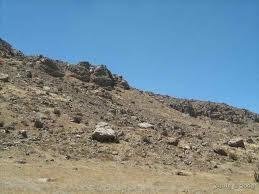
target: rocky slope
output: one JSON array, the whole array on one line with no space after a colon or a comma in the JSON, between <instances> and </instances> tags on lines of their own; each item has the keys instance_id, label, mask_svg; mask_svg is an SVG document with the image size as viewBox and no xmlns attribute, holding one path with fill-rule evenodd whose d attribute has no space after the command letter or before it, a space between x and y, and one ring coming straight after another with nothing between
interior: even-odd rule
<instances>
[{"instance_id":1,"label":"rocky slope","mask_svg":"<svg viewBox=\"0 0 259 194\"><path fill-rule=\"evenodd\" d=\"M72 64L47 58L43 56L27 56L11 47L8 43L0 39L0 156L5 156L14 151L26 161L26 157L39 157L39 152L51 153L53 157L61 156L70 160L78 160L95 158L113 161L127 165L146 165L152 168L158 166L171 166L175 168L203 171L216 171L223 165L230 162L237 165L244 164L253 166L258 162L259 148L259 115L242 109L238 109L224 104L191 100L187 100L164 96L138 90L131 87L121 76L113 75L105 65L96 66L86 62L81 62L77 64Z\"/></svg>"}]
</instances>

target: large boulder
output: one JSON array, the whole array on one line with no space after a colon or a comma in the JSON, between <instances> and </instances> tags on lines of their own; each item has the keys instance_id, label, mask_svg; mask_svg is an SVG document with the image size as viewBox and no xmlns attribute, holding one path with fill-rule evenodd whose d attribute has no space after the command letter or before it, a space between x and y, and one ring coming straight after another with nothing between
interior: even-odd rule
<instances>
[{"instance_id":1,"label":"large boulder","mask_svg":"<svg viewBox=\"0 0 259 194\"><path fill-rule=\"evenodd\" d=\"M97 124L95 130L92 135L92 139L96 140L100 142L118 142L118 140L116 132L113 130L109 124L104 122L101 122Z\"/></svg>"},{"instance_id":2,"label":"large boulder","mask_svg":"<svg viewBox=\"0 0 259 194\"><path fill-rule=\"evenodd\" d=\"M91 75L91 81L103 87L112 87L116 84L115 83L114 79L111 73L107 68L105 65L102 65L98 66L94 69L92 74Z\"/></svg>"},{"instance_id":3,"label":"large boulder","mask_svg":"<svg viewBox=\"0 0 259 194\"><path fill-rule=\"evenodd\" d=\"M69 70L73 73L72 76L82 81L89 82L90 80L90 68L91 66L89 62L80 62L79 64L75 65L71 65L68 67L68 71Z\"/></svg>"},{"instance_id":4,"label":"large boulder","mask_svg":"<svg viewBox=\"0 0 259 194\"><path fill-rule=\"evenodd\" d=\"M55 77L64 77L65 73L64 72L60 66L59 62L57 61L52 60L47 58L41 58L38 62L37 60L37 65L39 65L40 69L41 69L47 73L48 74Z\"/></svg>"}]
</instances>

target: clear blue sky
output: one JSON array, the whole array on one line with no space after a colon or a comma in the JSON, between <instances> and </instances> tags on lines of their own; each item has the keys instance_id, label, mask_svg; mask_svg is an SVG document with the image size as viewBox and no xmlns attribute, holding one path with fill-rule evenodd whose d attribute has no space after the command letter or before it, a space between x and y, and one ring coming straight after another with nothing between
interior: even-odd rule
<instances>
[{"instance_id":1,"label":"clear blue sky","mask_svg":"<svg viewBox=\"0 0 259 194\"><path fill-rule=\"evenodd\" d=\"M243 107L259 113L259 0L147 0L40 0L0 0L0 36L22 51L26 54L42 54L52 58L65 60L74 63L83 60L87 60L94 64L105 64L115 73L122 74L132 86L142 89L179 97L224 102L239 107Z\"/></svg>"}]
</instances>

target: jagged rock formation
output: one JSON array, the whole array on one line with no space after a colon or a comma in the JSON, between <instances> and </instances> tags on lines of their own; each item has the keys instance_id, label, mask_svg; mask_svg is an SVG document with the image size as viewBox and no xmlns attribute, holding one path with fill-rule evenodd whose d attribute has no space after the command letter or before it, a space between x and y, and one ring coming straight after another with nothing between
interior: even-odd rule
<instances>
[{"instance_id":1,"label":"jagged rock formation","mask_svg":"<svg viewBox=\"0 0 259 194\"><path fill-rule=\"evenodd\" d=\"M195 100L192 100L180 99L167 96L155 95L157 94L150 93L151 96L156 96L157 99L164 102L165 103L170 107L174 109L183 113L188 114L193 117L196 117L203 116L218 120L223 120L238 124L246 123L250 121L251 122L259 122L259 115L255 113L253 113L245 109L239 109L228 105L224 103L218 103Z\"/></svg>"},{"instance_id":2,"label":"jagged rock formation","mask_svg":"<svg viewBox=\"0 0 259 194\"><path fill-rule=\"evenodd\" d=\"M19 51L15 49L13 49L11 45L2 39L0 37L0 56L3 57L23 57L23 54Z\"/></svg>"}]
</instances>

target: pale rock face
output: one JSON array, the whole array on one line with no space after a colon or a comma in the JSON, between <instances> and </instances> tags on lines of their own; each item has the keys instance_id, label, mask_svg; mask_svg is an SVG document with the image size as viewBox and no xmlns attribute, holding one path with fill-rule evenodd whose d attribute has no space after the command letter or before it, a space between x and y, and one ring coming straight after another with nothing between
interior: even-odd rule
<instances>
[{"instance_id":1,"label":"pale rock face","mask_svg":"<svg viewBox=\"0 0 259 194\"><path fill-rule=\"evenodd\" d=\"M154 126L152 124L145 122L141 123L140 123L137 125L141 128L147 129L150 128L154 128Z\"/></svg>"},{"instance_id":2,"label":"pale rock face","mask_svg":"<svg viewBox=\"0 0 259 194\"><path fill-rule=\"evenodd\" d=\"M110 124L103 122L101 122L97 124L95 130L92 135L92 137L93 139L98 141L101 142L115 142L119 141L117 139L117 135L115 131L111 128L112 127L108 125Z\"/></svg>"}]
</instances>

